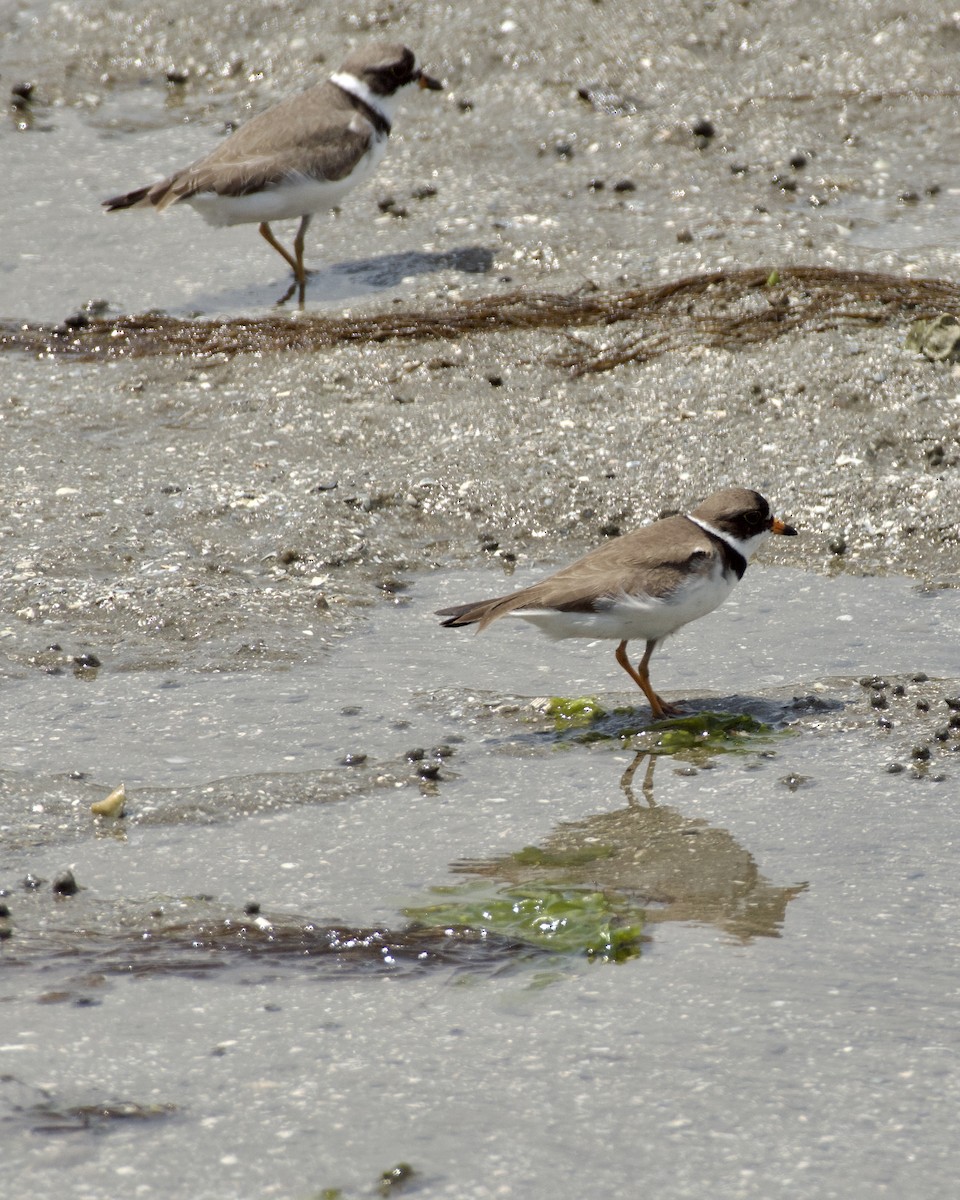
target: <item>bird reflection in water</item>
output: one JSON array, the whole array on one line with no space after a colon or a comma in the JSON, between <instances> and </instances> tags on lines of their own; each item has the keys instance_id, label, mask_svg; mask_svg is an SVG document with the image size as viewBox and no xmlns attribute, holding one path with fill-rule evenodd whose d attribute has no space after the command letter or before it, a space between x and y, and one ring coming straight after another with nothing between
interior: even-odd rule
<instances>
[{"instance_id":1,"label":"bird reflection in water","mask_svg":"<svg viewBox=\"0 0 960 1200\"><path fill-rule=\"evenodd\" d=\"M761 873L752 854L728 831L654 800L654 778L657 755L640 751L619 781L628 802L624 808L559 825L541 845L496 859L462 861L453 867L458 872L495 878L511 885L546 884L550 886L624 894L645 910L646 923L681 922L711 925L743 944L757 937L779 937L789 902L806 889L806 883L777 887ZM640 801L633 786L641 767Z\"/></svg>"}]
</instances>

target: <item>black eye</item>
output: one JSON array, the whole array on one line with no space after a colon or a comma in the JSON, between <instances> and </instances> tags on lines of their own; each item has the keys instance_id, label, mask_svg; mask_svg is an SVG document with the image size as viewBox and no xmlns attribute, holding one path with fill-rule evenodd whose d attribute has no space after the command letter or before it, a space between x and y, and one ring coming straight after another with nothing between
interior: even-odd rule
<instances>
[{"instance_id":1,"label":"black eye","mask_svg":"<svg viewBox=\"0 0 960 1200\"><path fill-rule=\"evenodd\" d=\"M749 529L755 529L763 524L763 519L760 514L754 511L751 511L745 514L745 522Z\"/></svg>"}]
</instances>

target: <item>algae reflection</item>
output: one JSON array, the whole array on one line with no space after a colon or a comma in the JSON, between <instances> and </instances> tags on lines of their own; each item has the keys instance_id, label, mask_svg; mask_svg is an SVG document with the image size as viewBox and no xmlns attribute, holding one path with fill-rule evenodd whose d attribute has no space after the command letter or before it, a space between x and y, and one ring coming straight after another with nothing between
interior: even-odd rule
<instances>
[{"instance_id":1,"label":"algae reflection","mask_svg":"<svg viewBox=\"0 0 960 1200\"><path fill-rule=\"evenodd\" d=\"M654 773L661 756L706 765L711 754L759 751L779 735L772 728L748 716L702 712L687 718L655 723L642 731L623 728L624 710L609 714L592 701L551 702L545 711L559 719L558 734L582 741L638 739L643 744L619 781L627 806L558 826L544 842L493 859L460 861L452 869L473 878L456 886L433 889L434 902L406 910L406 915L424 923L483 929L561 953L580 953L594 961L621 962L640 954L654 924L675 921L711 925L744 944L757 937L779 936L788 904L807 884L775 885L762 874L752 854L726 830L654 800ZM635 783L639 777L642 800L636 798Z\"/></svg>"}]
</instances>

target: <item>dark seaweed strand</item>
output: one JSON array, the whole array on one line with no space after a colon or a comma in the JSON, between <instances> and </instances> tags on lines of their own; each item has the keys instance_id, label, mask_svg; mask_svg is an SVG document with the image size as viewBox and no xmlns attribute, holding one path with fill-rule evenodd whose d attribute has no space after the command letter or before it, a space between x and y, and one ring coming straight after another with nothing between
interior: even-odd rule
<instances>
[{"instance_id":1,"label":"dark seaweed strand","mask_svg":"<svg viewBox=\"0 0 960 1200\"><path fill-rule=\"evenodd\" d=\"M703 346L733 349L768 341L801 329L825 330L849 323L879 323L907 313L916 318L960 307L960 286L946 280L909 278L883 273L800 266L778 269L756 268L683 277L669 283L610 291L592 285L567 294L517 292L462 301L440 309L336 317L314 316L294 321L282 316L248 319L193 321L153 314L89 320L60 326L0 323L0 350L91 359L166 355L202 357L283 350L319 351L346 343L451 341L464 336L519 331L591 328L611 331L598 346L578 341L558 353L554 364L576 375L606 371L627 362L644 362L674 350ZM751 311L743 311L744 300L753 296Z\"/></svg>"}]
</instances>

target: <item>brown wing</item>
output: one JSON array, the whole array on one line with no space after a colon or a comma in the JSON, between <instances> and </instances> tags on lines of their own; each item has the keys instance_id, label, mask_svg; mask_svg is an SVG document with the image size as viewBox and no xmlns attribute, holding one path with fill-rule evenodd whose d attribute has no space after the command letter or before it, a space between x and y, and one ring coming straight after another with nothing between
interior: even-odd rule
<instances>
[{"instance_id":1,"label":"brown wing","mask_svg":"<svg viewBox=\"0 0 960 1200\"><path fill-rule=\"evenodd\" d=\"M561 611L595 612L603 601L622 593L642 593L657 598L665 598L677 587L678 575L708 571L719 553L706 535L683 517L673 517L605 543L573 563L541 581L510 595L440 610L437 614L448 618L442 625L455 626L478 623L481 630L498 618L523 608L554 608Z\"/></svg>"},{"instance_id":2,"label":"brown wing","mask_svg":"<svg viewBox=\"0 0 960 1200\"><path fill-rule=\"evenodd\" d=\"M199 192L211 191L221 195L240 196L255 192L299 173L333 181L345 178L370 147L375 132L370 122L361 114L340 89L328 81L280 103L251 119L209 154L153 186L104 202L108 208L127 207L146 199L160 210Z\"/></svg>"}]
</instances>

